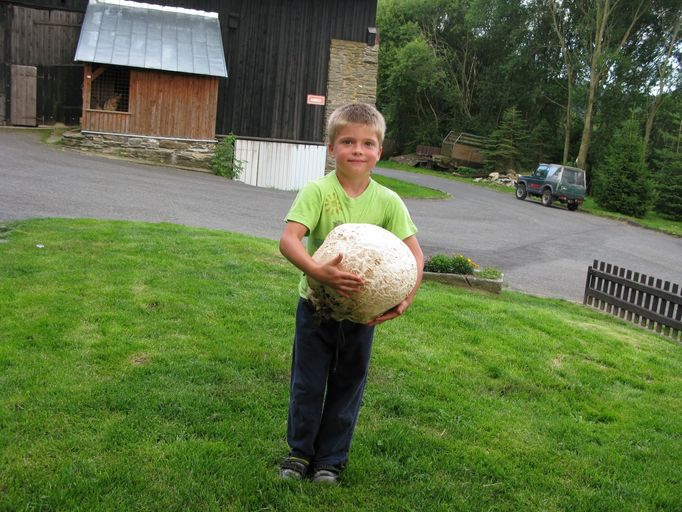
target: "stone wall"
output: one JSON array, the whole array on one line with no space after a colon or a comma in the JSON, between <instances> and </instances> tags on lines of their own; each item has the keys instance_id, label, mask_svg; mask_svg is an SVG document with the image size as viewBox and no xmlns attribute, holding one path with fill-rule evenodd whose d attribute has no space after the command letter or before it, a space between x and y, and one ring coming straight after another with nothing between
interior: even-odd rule
<instances>
[{"instance_id":1,"label":"stone wall","mask_svg":"<svg viewBox=\"0 0 682 512\"><path fill-rule=\"evenodd\" d=\"M205 171L210 171L210 163L215 151L216 142L168 139L140 136L103 134L75 131L63 133L62 144L68 147L72 147L82 150L136 159L143 161L171 165Z\"/></svg>"},{"instance_id":2,"label":"stone wall","mask_svg":"<svg viewBox=\"0 0 682 512\"><path fill-rule=\"evenodd\" d=\"M326 121L335 108L350 102L376 103L377 80L379 45L368 45L361 42L331 39L326 105L325 134L326 140ZM328 155L325 169L328 171L334 169L334 161Z\"/></svg>"}]
</instances>

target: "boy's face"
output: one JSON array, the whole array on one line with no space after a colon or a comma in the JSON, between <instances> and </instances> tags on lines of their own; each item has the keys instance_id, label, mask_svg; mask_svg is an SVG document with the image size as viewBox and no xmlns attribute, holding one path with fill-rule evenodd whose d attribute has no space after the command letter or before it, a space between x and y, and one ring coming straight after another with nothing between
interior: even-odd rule
<instances>
[{"instance_id":1,"label":"boy's face","mask_svg":"<svg viewBox=\"0 0 682 512\"><path fill-rule=\"evenodd\" d=\"M337 172L347 177L358 176L369 176L381 155L382 149L379 143L377 135L373 128L364 124L350 124L341 128L332 144L329 145L329 152L335 159Z\"/></svg>"}]
</instances>

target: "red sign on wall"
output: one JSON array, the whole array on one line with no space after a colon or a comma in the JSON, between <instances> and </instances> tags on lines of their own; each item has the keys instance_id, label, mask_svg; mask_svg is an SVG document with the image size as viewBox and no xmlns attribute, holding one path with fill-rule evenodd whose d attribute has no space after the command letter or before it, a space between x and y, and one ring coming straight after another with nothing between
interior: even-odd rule
<instances>
[{"instance_id":1,"label":"red sign on wall","mask_svg":"<svg viewBox=\"0 0 682 512\"><path fill-rule=\"evenodd\" d=\"M307 97L307 104L312 105L325 105L325 96L316 95L308 94Z\"/></svg>"}]
</instances>

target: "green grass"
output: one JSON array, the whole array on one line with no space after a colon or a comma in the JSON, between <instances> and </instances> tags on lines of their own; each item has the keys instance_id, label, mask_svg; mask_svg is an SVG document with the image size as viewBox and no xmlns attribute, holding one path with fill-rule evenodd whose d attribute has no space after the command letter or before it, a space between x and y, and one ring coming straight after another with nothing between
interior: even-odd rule
<instances>
[{"instance_id":1,"label":"green grass","mask_svg":"<svg viewBox=\"0 0 682 512\"><path fill-rule=\"evenodd\" d=\"M380 175L376 173L372 175L372 179L396 192L401 198L428 199L446 199L450 197L448 193L435 189L414 184L400 180Z\"/></svg>"},{"instance_id":2,"label":"green grass","mask_svg":"<svg viewBox=\"0 0 682 512\"><path fill-rule=\"evenodd\" d=\"M0 398L0 510L306 511L310 510L427 511L623 511L682 510L682 345L574 304L508 292L493 296L426 282L407 315L378 327L369 379L344 484L339 489L279 481L275 464L286 452L285 431L297 272L278 253L276 242L223 232L161 224L80 220L38 220L0 225Z\"/></svg>"},{"instance_id":3,"label":"green grass","mask_svg":"<svg viewBox=\"0 0 682 512\"><path fill-rule=\"evenodd\" d=\"M675 236L682 237L682 222L669 219L660 215L653 211L648 211L644 218L640 218L609 211L598 206L592 197L587 197L585 203L581 205L580 210L591 214L623 221L631 224L663 232ZM509 187L497 185L486 181L475 182L469 178L454 176L448 172L417 168L394 162L382 160L376 166L391 169L402 170L412 172L419 174L431 175L484 187L495 190L502 193L513 194L515 191L514 187ZM566 208L557 202L554 206ZM530 196L527 200L534 200Z\"/></svg>"},{"instance_id":4,"label":"green grass","mask_svg":"<svg viewBox=\"0 0 682 512\"><path fill-rule=\"evenodd\" d=\"M623 221L651 229L661 231L675 236L682 237L682 222L668 219L653 211L648 211L643 218L636 217L608 211L598 206L592 197L587 197L585 202L581 208L585 211L597 215Z\"/></svg>"}]
</instances>

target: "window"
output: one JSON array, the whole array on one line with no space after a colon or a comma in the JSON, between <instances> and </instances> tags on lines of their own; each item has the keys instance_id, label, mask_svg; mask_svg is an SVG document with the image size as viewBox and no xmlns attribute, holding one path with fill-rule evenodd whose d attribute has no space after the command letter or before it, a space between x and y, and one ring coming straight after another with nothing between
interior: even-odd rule
<instances>
[{"instance_id":1,"label":"window","mask_svg":"<svg viewBox=\"0 0 682 512\"><path fill-rule=\"evenodd\" d=\"M130 70L126 68L111 66L102 66L93 70L91 81L90 109L124 112L128 111L129 88L130 82Z\"/></svg>"},{"instance_id":2,"label":"window","mask_svg":"<svg viewBox=\"0 0 682 512\"><path fill-rule=\"evenodd\" d=\"M547 173L549 169L547 166L540 165L536 170L534 174L537 177L544 179L547 175Z\"/></svg>"},{"instance_id":3,"label":"window","mask_svg":"<svg viewBox=\"0 0 682 512\"><path fill-rule=\"evenodd\" d=\"M584 179L584 174L583 172L568 168L565 168L564 173L564 183L570 185L585 186Z\"/></svg>"}]
</instances>

